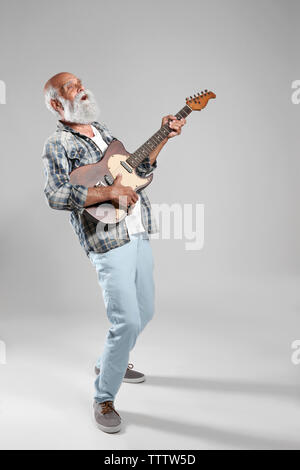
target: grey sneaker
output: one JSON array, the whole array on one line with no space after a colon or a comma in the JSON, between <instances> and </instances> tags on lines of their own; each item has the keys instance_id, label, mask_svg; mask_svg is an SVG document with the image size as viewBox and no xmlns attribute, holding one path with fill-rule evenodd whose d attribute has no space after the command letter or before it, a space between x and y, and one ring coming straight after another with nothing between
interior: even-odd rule
<instances>
[{"instance_id":1,"label":"grey sneaker","mask_svg":"<svg viewBox=\"0 0 300 470\"><path fill-rule=\"evenodd\" d=\"M94 400L94 414L95 418L98 428L105 432L110 433L115 433L121 430L121 418L115 409L112 401L105 401L100 403Z\"/></svg>"},{"instance_id":2,"label":"grey sneaker","mask_svg":"<svg viewBox=\"0 0 300 470\"><path fill-rule=\"evenodd\" d=\"M139 383L145 381L145 376L143 373L133 370L134 365L131 363L129 363L123 379L123 382L134 383ZM99 375L100 373L100 369L96 367L95 366L95 371L96 375Z\"/></svg>"}]
</instances>

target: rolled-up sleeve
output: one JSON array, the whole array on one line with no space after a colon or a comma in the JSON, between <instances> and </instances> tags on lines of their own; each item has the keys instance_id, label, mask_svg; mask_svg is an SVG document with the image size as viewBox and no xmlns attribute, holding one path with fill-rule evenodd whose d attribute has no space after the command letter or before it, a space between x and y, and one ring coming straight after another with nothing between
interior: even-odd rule
<instances>
[{"instance_id":1,"label":"rolled-up sleeve","mask_svg":"<svg viewBox=\"0 0 300 470\"><path fill-rule=\"evenodd\" d=\"M88 188L82 185L72 185L70 182L69 173L70 171L69 164L65 149L61 143L56 140L50 139L45 143L42 156L46 181L44 191L48 204L51 208L61 210L77 210L82 211L88 194Z\"/></svg>"},{"instance_id":2,"label":"rolled-up sleeve","mask_svg":"<svg viewBox=\"0 0 300 470\"><path fill-rule=\"evenodd\" d=\"M150 162L150 158L149 156L145 158L142 163L137 166L136 169L137 174L142 177L146 177L147 176L156 169L157 165L157 160L154 161L153 166Z\"/></svg>"}]
</instances>

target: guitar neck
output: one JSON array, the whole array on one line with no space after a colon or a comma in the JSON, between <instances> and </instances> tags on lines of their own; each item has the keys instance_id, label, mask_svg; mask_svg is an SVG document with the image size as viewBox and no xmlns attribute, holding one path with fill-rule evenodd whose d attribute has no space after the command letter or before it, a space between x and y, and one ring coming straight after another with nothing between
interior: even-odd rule
<instances>
[{"instance_id":1,"label":"guitar neck","mask_svg":"<svg viewBox=\"0 0 300 470\"><path fill-rule=\"evenodd\" d=\"M149 155L168 135L172 130L167 123L161 127L158 131L132 154L126 161L132 168L135 168L146 159ZM187 105L186 105L175 115L177 119L186 118L193 110Z\"/></svg>"}]
</instances>

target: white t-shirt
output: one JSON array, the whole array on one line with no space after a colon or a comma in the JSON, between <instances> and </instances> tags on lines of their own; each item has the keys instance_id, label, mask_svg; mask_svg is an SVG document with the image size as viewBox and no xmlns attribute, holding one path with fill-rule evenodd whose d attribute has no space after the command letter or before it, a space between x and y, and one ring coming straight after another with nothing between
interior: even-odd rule
<instances>
[{"instance_id":1,"label":"white t-shirt","mask_svg":"<svg viewBox=\"0 0 300 470\"><path fill-rule=\"evenodd\" d=\"M105 151L108 146L103 139L99 131L93 126L91 126L94 133L94 137L92 137L92 139L100 149L103 153Z\"/></svg>"},{"instance_id":2,"label":"white t-shirt","mask_svg":"<svg viewBox=\"0 0 300 470\"><path fill-rule=\"evenodd\" d=\"M129 236L136 233L145 232L145 229L142 222L141 213L140 197L138 195L138 201L136 202L131 214L125 217L125 221L128 230ZM93 126L91 126L95 136L91 138L96 144L103 153L108 146L103 139L99 131Z\"/></svg>"}]
</instances>

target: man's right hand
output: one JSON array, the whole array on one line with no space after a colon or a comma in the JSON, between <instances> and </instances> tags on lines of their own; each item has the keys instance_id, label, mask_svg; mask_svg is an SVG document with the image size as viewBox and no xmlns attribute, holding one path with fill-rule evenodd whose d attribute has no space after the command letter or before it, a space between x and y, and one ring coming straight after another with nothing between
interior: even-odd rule
<instances>
[{"instance_id":1,"label":"man's right hand","mask_svg":"<svg viewBox=\"0 0 300 470\"><path fill-rule=\"evenodd\" d=\"M137 202L138 198L138 196L136 192L129 186L123 186L121 183L122 178L122 174L118 174L114 181L114 182L110 187L110 200L115 203L119 206L119 201L122 205L127 202L127 206L131 205L131 210L133 205ZM124 197L128 198L123 202ZM122 197L121 201L118 200L121 196Z\"/></svg>"}]
</instances>

